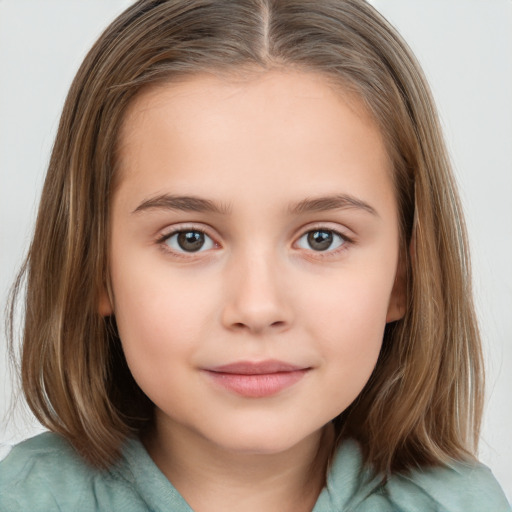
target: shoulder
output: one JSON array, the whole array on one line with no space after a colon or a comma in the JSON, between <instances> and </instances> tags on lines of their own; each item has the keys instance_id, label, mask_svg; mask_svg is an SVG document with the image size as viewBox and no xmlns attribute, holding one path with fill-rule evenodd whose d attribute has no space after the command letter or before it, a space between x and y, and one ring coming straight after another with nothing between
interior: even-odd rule
<instances>
[{"instance_id":1,"label":"shoulder","mask_svg":"<svg viewBox=\"0 0 512 512\"><path fill-rule=\"evenodd\" d=\"M413 509L414 503L419 502L430 503L431 510L435 511L458 512L480 512L484 510L491 510L495 512L510 512L511 509L500 486L489 468L477 462L454 462L446 466L417 470L405 475L394 475L388 482L386 488L389 495L393 501L400 505L403 510Z\"/></svg>"},{"instance_id":2,"label":"shoulder","mask_svg":"<svg viewBox=\"0 0 512 512\"><path fill-rule=\"evenodd\" d=\"M54 433L45 433L21 443L13 448L0 464L0 511L5 512L16 512L29 510L33 512L58 510L87 512L101 509L118 510L144 510L139 507L134 508L135 499L129 482L124 479L119 471L102 471L87 465L66 440ZM115 503L116 507L110 507Z\"/></svg>"},{"instance_id":3,"label":"shoulder","mask_svg":"<svg viewBox=\"0 0 512 512\"><path fill-rule=\"evenodd\" d=\"M482 464L455 462L447 466L414 470L406 474L396 474L386 479L381 475L375 475L363 466L360 447L353 440L347 440L339 447L328 476L327 487L320 497L318 505L314 512L349 510L353 512L368 512L372 511L387 512L512 512L503 492L490 470Z\"/></svg>"}]
</instances>

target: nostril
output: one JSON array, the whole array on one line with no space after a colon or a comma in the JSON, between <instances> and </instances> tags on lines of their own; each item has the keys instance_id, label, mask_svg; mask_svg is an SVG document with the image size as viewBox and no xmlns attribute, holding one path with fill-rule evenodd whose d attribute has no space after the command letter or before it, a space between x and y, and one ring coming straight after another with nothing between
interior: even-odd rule
<instances>
[{"instance_id":1,"label":"nostril","mask_svg":"<svg viewBox=\"0 0 512 512\"><path fill-rule=\"evenodd\" d=\"M250 330L259 331L264 329L264 326L258 326L247 324L243 322L237 322L233 323L231 327L236 330ZM266 325L270 328L275 329L280 329L286 326L286 321L276 321Z\"/></svg>"}]
</instances>

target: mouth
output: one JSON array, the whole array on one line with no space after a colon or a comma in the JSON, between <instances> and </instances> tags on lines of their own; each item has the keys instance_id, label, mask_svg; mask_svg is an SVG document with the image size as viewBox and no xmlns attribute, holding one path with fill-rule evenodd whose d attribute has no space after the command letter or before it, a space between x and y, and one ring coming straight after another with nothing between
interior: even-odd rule
<instances>
[{"instance_id":1,"label":"mouth","mask_svg":"<svg viewBox=\"0 0 512 512\"><path fill-rule=\"evenodd\" d=\"M275 395L299 382L311 369L311 367L305 367L274 360L258 362L242 361L204 369L204 371L215 385L228 391L247 398L263 398Z\"/></svg>"}]
</instances>

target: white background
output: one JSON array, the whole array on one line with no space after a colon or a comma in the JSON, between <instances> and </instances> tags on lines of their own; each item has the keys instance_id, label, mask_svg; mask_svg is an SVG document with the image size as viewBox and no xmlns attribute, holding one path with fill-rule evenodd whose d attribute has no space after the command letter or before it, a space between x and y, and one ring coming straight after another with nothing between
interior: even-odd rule
<instances>
[{"instance_id":1,"label":"white background","mask_svg":"<svg viewBox=\"0 0 512 512\"><path fill-rule=\"evenodd\" d=\"M481 459L490 466L512 502L512 155L512 0L373 0L373 4L397 27L416 53L425 69L438 104L466 210L473 255L476 300L481 322L488 371L487 390L488 399L480 452ZM108 22L129 4L128 0L0 0L0 307L5 306L7 292L29 240L41 186L65 95L75 72L88 49ZM0 342L0 443L12 443L37 432L38 428L27 414L7 415L14 387L5 362L5 336L3 330Z\"/></svg>"}]
</instances>

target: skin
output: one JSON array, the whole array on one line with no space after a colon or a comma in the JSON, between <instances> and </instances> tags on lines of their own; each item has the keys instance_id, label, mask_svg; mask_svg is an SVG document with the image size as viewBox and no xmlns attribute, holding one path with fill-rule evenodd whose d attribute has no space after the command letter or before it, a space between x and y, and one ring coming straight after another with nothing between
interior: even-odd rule
<instances>
[{"instance_id":1,"label":"skin","mask_svg":"<svg viewBox=\"0 0 512 512\"><path fill-rule=\"evenodd\" d=\"M376 364L386 323L403 316L401 285L397 284L399 233L391 166L379 130L358 99L333 88L317 74L280 71L265 72L244 81L203 75L144 91L130 107L120 135L120 173L112 204L110 259L112 301L104 294L99 308L103 315L115 314L126 358L135 379L156 406L155 426L144 441L154 461L196 511L239 510L294 511L311 510L324 483L324 470L332 435L329 423L358 396ZM207 369L239 361L258 362L276 359L305 369L299 381L268 397L246 397L218 385ZM216 211L194 211L170 206L166 195L201 198L215 204ZM206 232L205 243L197 253L183 250L173 232ZM323 251L311 245L308 234L315 230L332 237L332 245ZM310 202L315 199L342 195L351 197L349 203Z\"/></svg>"}]
</instances>

